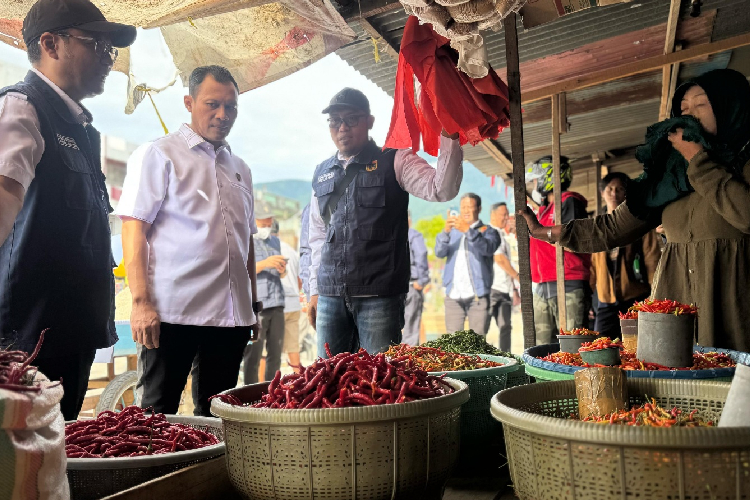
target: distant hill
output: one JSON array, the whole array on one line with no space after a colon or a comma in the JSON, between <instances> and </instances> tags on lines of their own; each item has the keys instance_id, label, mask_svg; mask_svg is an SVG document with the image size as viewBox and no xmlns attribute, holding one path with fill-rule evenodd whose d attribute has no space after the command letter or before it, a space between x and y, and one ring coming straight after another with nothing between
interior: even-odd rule
<instances>
[{"instance_id":1,"label":"distant hill","mask_svg":"<svg viewBox=\"0 0 750 500\"><path fill-rule=\"evenodd\" d=\"M494 203L502 201L510 202L512 209L512 189L508 190L509 201L505 197L505 191L499 182L493 188L489 178L469 163L464 163L464 176L459 194L453 201L442 203L428 202L411 195L410 207L414 221L439 215L445 217L447 211L452 207L458 208L460 196L467 192L472 192L480 196L483 202L483 209L480 216L485 222L489 222L489 207ZM311 195L311 180L306 180L291 179L287 180L256 184L255 189L263 190L297 200L302 208L309 202Z\"/></svg>"}]
</instances>

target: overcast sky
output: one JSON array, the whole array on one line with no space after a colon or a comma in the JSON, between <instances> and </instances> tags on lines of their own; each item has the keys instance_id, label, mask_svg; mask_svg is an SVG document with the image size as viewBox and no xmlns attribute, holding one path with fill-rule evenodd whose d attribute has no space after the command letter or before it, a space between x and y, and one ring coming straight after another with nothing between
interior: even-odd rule
<instances>
[{"instance_id":1,"label":"overcast sky","mask_svg":"<svg viewBox=\"0 0 750 500\"><path fill-rule=\"evenodd\" d=\"M309 179L315 166L335 151L322 110L337 91L346 86L358 88L368 96L376 120L372 135L379 144L383 143L388 128L393 101L388 95L352 68L334 53L306 68L269 85L241 94L239 101L239 116L228 139L233 151L247 161L252 169L255 183L286 179ZM139 145L164 134L149 99L144 100L132 115L125 115L127 79L123 73L112 72L109 77L103 95L82 102L94 115L94 124L101 133L122 138ZM135 73L139 83L146 83L153 88L163 87L174 75L174 65L159 30L139 30L138 38L132 48ZM187 92L178 78L176 85L153 97L170 132L177 130L182 122L189 122L190 117L183 105L183 97ZM0 42L0 63L29 67L25 53Z\"/></svg>"}]
</instances>

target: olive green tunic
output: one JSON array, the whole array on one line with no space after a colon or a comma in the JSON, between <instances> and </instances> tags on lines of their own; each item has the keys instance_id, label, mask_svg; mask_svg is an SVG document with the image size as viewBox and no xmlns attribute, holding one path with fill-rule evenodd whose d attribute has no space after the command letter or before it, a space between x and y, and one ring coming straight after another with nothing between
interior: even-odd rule
<instances>
[{"instance_id":1,"label":"olive green tunic","mask_svg":"<svg viewBox=\"0 0 750 500\"><path fill-rule=\"evenodd\" d=\"M710 160L706 153L700 153L690 163L687 171L689 180L695 192L671 203L664 209L661 220L668 242L661 258L652 287L652 297L694 304L698 307L698 344L705 346L733 349L745 352L750 351L750 161L745 166L741 176ZM560 244L576 252L596 252L623 246L640 237L656 226L658 222L645 222L635 218L624 203L610 215L572 221L563 228Z\"/></svg>"}]
</instances>

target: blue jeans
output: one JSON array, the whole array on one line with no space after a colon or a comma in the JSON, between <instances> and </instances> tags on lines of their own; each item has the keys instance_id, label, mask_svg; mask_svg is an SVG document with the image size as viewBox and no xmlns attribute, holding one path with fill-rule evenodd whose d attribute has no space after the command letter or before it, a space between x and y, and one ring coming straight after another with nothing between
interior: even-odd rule
<instances>
[{"instance_id":1,"label":"blue jeans","mask_svg":"<svg viewBox=\"0 0 750 500\"><path fill-rule=\"evenodd\" d=\"M318 356L326 358L325 343L328 343L333 355L343 352L357 352L360 347L373 354L385 351L390 345L400 343L404 324L405 294L386 297L343 297L319 296L316 321L318 342Z\"/></svg>"}]
</instances>

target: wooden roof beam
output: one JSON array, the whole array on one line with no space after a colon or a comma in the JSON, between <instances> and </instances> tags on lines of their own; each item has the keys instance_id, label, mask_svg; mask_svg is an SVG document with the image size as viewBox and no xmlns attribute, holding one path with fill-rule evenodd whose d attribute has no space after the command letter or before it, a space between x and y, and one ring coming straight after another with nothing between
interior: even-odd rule
<instances>
[{"instance_id":1,"label":"wooden roof beam","mask_svg":"<svg viewBox=\"0 0 750 500\"><path fill-rule=\"evenodd\" d=\"M624 64L615 68L593 72L583 76L572 78L541 88L523 93L521 102L526 103L544 99L563 92L568 92L592 86L630 76L660 69L664 66L693 59L750 45L750 32L740 35L710 43L699 44L677 52L646 58L635 62Z\"/></svg>"},{"instance_id":2,"label":"wooden roof beam","mask_svg":"<svg viewBox=\"0 0 750 500\"><path fill-rule=\"evenodd\" d=\"M659 120L665 120L670 114L669 110L673 86L673 78L676 81L679 70L679 62L662 68L662 91ZM679 16L681 0L671 0L670 10L667 25L664 54L668 54L674 52L677 27L679 20Z\"/></svg>"},{"instance_id":3,"label":"wooden roof beam","mask_svg":"<svg viewBox=\"0 0 750 500\"><path fill-rule=\"evenodd\" d=\"M506 173L508 172L513 173L513 163L497 142L491 139L488 139L480 143L484 150L496 161L502 166Z\"/></svg>"},{"instance_id":4,"label":"wooden roof beam","mask_svg":"<svg viewBox=\"0 0 750 500\"><path fill-rule=\"evenodd\" d=\"M371 17L380 14L401 9L404 7L396 0L339 0L338 3L343 7L340 11L347 22L359 19Z\"/></svg>"}]
</instances>

